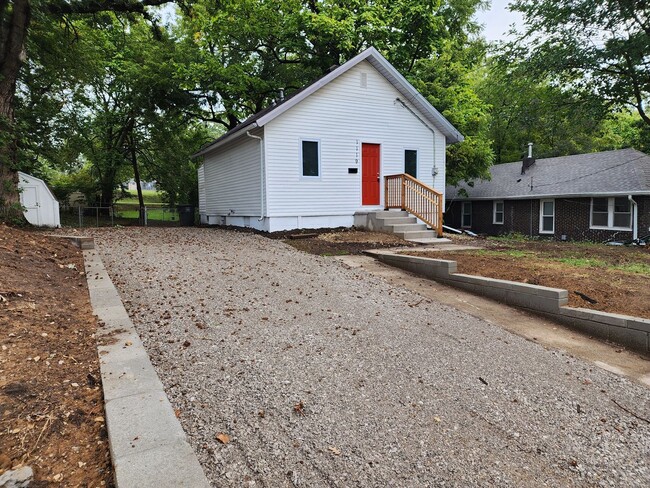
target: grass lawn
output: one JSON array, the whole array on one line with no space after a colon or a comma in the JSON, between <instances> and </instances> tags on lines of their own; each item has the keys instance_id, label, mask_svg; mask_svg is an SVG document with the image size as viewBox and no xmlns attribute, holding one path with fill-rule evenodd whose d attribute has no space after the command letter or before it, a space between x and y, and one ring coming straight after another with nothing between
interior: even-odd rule
<instances>
[{"instance_id":1,"label":"grass lawn","mask_svg":"<svg viewBox=\"0 0 650 488\"><path fill-rule=\"evenodd\" d=\"M162 205L162 201L161 194L156 190L142 190L143 198L144 202L146 206ZM127 192L130 196L116 201L117 204L121 204L138 205L139 203L137 194L137 190L131 190ZM136 213L136 219L137 217L137 211Z\"/></svg>"},{"instance_id":2,"label":"grass lawn","mask_svg":"<svg viewBox=\"0 0 650 488\"><path fill-rule=\"evenodd\" d=\"M179 219L178 213L175 209L171 210L166 208L152 208L148 207L147 210L148 220L165 221L178 221ZM117 218L135 219L139 219L139 213L137 208L125 210L120 210L118 206L116 213Z\"/></svg>"}]
</instances>

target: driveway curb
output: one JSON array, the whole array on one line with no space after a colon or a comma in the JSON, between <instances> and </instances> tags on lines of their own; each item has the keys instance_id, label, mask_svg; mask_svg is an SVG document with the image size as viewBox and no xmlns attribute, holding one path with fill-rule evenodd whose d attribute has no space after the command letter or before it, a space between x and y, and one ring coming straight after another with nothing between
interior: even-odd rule
<instances>
[{"instance_id":1,"label":"driveway curb","mask_svg":"<svg viewBox=\"0 0 650 488\"><path fill-rule=\"evenodd\" d=\"M104 267L101 257L95 249L83 251L90 298L93 310L103 324L97 335L98 348L105 404L106 420L116 488L156 488L167 486L200 488L210 486L178 420L137 332L126 311L119 295Z\"/></svg>"}]
</instances>

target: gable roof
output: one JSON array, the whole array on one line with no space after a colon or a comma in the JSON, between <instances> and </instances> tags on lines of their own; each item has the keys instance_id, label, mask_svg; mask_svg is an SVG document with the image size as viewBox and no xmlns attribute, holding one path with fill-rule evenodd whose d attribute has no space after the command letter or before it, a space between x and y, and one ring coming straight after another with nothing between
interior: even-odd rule
<instances>
[{"instance_id":1,"label":"gable roof","mask_svg":"<svg viewBox=\"0 0 650 488\"><path fill-rule=\"evenodd\" d=\"M261 127L288 110L310 95L348 71L363 61L368 61L387 81L393 85L402 96L409 102L435 127L446 137L449 144L464 141L464 136L436 109L373 47L370 47L334 70L289 96L279 104L273 105L253 115L214 141L206 145L192 156L197 157L203 155L245 134L245 130L250 130Z\"/></svg>"},{"instance_id":2,"label":"gable roof","mask_svg":"<svg viewBox=\"0 0 650 488\"><path fill-rule=\"evenodd\" d=\"M521 199L551 197L566 197L641 194L650 194L650 156L633 149L624 149L604 152L540 159L527 169L525 174L521 174L522 162L518 162L495 165L490 170L493 179L476 181L473 187L462 181L457 187L447 186L446 192L448 199L467 200ZM469 197L460 196L457 191L464 187Z\"/></svg>"}]
</instances>

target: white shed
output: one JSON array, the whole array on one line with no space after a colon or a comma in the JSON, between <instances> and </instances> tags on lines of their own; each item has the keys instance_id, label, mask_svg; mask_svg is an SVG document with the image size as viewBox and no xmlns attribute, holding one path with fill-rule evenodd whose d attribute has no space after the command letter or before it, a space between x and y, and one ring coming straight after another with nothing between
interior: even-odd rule
<instances>
[{"instance_id":1,"label":"white shed","mask_svg":"<svg viewBox=\"0 0 650 488\"><path fill-rule=\"evenodd\" d=\"M374 48L370 48L291 96L249 118L195 154L204 158L198 173L201 221L212 225L223 224L256 228L265 231L359 225L359 217L394 206L387 201L390 176L409 174L401 180L414 179L441 195L445 188L445 147L463 140L463 136Z\"/></svg>"},{"instance_id":2,"label":"white shed","mask_svg":"<svg viewBox=\"0 0 650 488\"><path fill-rule=\"evenodd\" d=\"M21 203L24 208L24 213L25 217L30 224L37 226L60 227L60 222L59 203L43 180L18 171L20 197Z\"/></svg>"}]
</instances>

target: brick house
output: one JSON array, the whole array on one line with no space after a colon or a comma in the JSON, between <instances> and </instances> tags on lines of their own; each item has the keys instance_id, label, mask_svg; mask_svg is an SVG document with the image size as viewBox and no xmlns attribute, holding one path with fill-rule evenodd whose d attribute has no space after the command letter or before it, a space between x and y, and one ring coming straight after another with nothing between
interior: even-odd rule
<instances>
[{"instance_id":1,"label":"brick house","mask_svg":"<svg viewBox=\"0 0 650 488\"><path fill-rule=\"evenodd\" d=\"M472 185L462 182L456 187L447 186L445 225L456 228L469 229L478 234L497 235L512 233L552 238L562 240L602 241L612 237L623 240L650 235L650 156L633 149L618 150L535 160L530 155L521 162L496 165L491 168L491 181L479 180Z\"/></svg>"}]
</instances>

